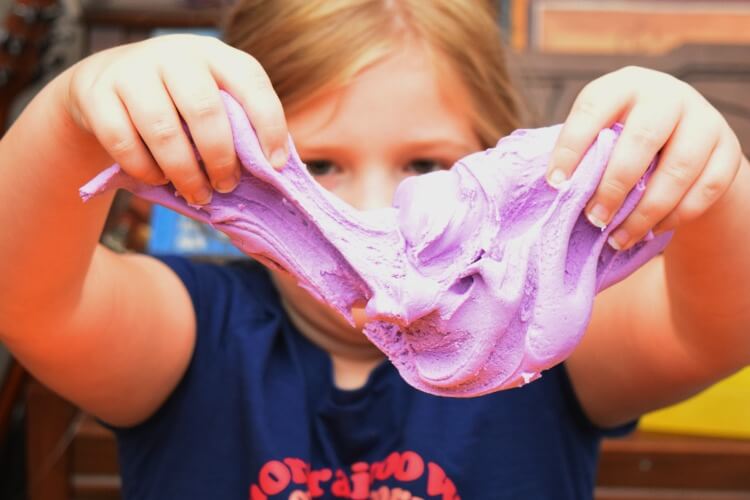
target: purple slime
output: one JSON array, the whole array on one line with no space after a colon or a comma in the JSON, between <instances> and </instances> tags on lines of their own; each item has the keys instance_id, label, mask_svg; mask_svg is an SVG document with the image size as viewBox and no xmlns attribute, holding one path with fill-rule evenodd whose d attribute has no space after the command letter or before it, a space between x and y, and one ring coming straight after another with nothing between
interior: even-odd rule
<instances>
[{"instance_id":1,"label":"purple slime","mask_svg":"<svg viewBox=\"0 0 750 500\"><path fill-rule=\"evenodd\" d=\"M242 107L224 93L238 157L244 169L238 187L229 194L215 193L210 205L189 205L171 185L149 186L131 178L114 164L79 190L84 200L110 189L122 188L212 226L226 234L238 248L270 267L290 272L304 289L352 322L351 307L366 304L365 335L390 358L406 382L419 389L436 395L470 397L522 385L539 377L540 372L566 359L580 340L588 324L595 294L629 275L668 245L672 232L648 236L627 251L616 251L604 243L612 229L631 212L642 195L653 163L608 226L601 230L588 223L582 211L597 186L621 129L619 125L601 131L570 179L557 190L548 185L543 174L561 126L515 131L492 148L463 158L449 170L408 178L398 186L392 207L366 212L358 211L319 186L301 162L290 138L290 159L281 171L274 170L264 157L256 135Z\"/></svg>"}]
</instances>

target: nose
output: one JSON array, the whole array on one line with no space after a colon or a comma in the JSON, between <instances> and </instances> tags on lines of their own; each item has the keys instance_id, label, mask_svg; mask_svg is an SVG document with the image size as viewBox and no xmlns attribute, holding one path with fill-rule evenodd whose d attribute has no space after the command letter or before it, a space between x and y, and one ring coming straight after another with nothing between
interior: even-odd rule
<instances>
[{"instance_id":1,"label":"nose","mask_svg":"<svg viewBox=\"0 0 750 500\"><path fill-rule=\"evenodd\" d=\"M394 176L392 168L377 165L368 165L356 171L351 177L345 193L338 193L344 200L359 210L367 210L383 208L391 206L394 193L398 184L401 179Z\"/></svg>"}]
</instances>

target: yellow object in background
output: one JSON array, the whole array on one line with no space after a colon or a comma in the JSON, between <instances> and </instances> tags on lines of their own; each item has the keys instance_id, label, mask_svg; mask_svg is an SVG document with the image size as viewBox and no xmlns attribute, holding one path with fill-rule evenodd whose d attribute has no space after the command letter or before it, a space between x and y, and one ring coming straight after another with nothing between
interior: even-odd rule
<instances>
[{"instance_id":1,"label":"yellow object in background","mask_svg":"<svg viewBox=\"0 0 750 500\"><path fill-rule=\"evenodd\" d=\"M646 431L669 432L721 437L746 438L750 439L750 366L724 380L686 401L648 414L641 418L639 428Z\"/></svg>"}]
</instances>

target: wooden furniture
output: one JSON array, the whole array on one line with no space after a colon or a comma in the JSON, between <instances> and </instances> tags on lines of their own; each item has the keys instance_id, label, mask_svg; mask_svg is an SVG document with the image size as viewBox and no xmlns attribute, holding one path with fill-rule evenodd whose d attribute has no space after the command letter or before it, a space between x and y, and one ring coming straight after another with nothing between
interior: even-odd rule
<instances>
[{"instance_id":1,"label":"wooden furniture","mask_svg":"<svg viewBox=\"0 0 750 500\"><path fill-rule=\"evenodd\" d=\"M606 440L603 444L597 486L596 499L601 500L646 499L650 500L671 499L692 499L711 500L750 499L750 439L730 439L637 432L631 436L621 439Z\"/></svg>"},{"instance_id":2,"label":"wooden furniture","mask_svg":"<svg viewBox=\"0 0 750 500\"><path fill-rule=\"evenodd\" d=\"M574 99L586 83L608 72L630 65L641 66L665 72L689 83L704 95L724 116L737 134L747 154L750 148L750 45L690 45L681 47L667 54L657 56L635 55L591 55L528 53L510 53L510 63L528 104L529 124L538 126L564 121Z\"/></svg>"},{"instance_id":3,"label":"wooden furniture","mask_svg":"<svg viewBox=\"0 0 750 500\"><path fill-rule=\"evenodd\" d=\"M27 387L27 500L107 500L120 498L119 491L120 485L114 435L94 420L38 383L34 380Z\"/></svg>"},{"instance_id":4,"label":"wooden furniture","mask_svg":"<svg viewBox=\"0 0 750 500\"><path fill-rule=\"evenodd\" d=\"M221 14L221 8L217 6L200 6L200 2L189 2L182 0L86 0L83 4L83 21L86 26L91 27L112 26L117 28L130 30L141 29L146 30L163 27L180 27L191 28L215 25L219 21ZM209 4L212 2L203 2Z\"/></svg>"},{"instance_id":5,"label":"wooden furniture","mask_svg":"<svg viewBox=\"0 0 750 500\"><path fill-rule=\"evenodd\" d=\"M51 27L52 23L61 11L58 0L14 0L9 3L7 13L0 26L0 134L4 133L11 101L26 87L42 74L42 58L49 45Z\"/></svg>"},{"instance_id":6,"label":"wooden furniture","mask_svg":"<svg viewBox=\"0 0 750 500\"><path fill-rule=\"evenodd\" d=\"M120 44L140 40L149 36L154 29L201 29L217 27L220 22L223 9L217 6L209 7L192 6L184 0L83 0L82 19L85 30L85 53L89 53Z\"/></svg>"},{"instance_id":7,"label":"wooden furniture","mask_svg":"<svg viewBox=\"0 0 750 500\"><path fill-rule=\"evenodd\" d=\"M709 1L703 0L571 0L504 0L503 5L509 13L510 42L515 49L557 53L594 54L641 53L658 54L668 52L684 44L750 44L750 31L746 29L750 22L750 0L738 0Z\"/></svg>"}]
</instances>

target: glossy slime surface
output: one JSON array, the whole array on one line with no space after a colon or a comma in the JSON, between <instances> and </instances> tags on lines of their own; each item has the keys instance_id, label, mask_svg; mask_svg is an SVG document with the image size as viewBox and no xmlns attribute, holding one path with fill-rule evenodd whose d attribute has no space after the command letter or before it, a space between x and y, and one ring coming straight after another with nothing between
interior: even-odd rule
<instances>
[{"instance_id":1,"label":"glossy slime surface","mask_svg":"<svg viewBox=\"0 0 750 500\"><path fill-rule=\"evenodd\" d=\"M407 382L423 391L443 396L470 397L522 385L540 377L540 372L566 359L577 345L589 321L595 294L629 275L666 246L672 233L648 237L627 251L616 252L605 243L610 231L631 212L642 194L650 169L629 195L609 226L602 230L588 223L582 211L598 184L621 128L603 129L572 177L556 190L547 184L543 175L560 126L513 132L493 148L462 158L449 170L408 178L398 188L391 208L361 213L320 187L307 171L289 140L291 155L285 167L277 172L267 163L251 125L240 105L225 93L224 98L232 125L236 151L244 169L239 186L230 194L215 193L211 204L191 207L170 185L154 187L135 181L114 164L80 189L83 200L110 189L122 188L212 226L228 235L234 244L269 267L280 268L294 275L300 285L321 301L327 302L351 322L351 307L366 303L365 335L387 355Z\"/></svg>"}]
</instances>

